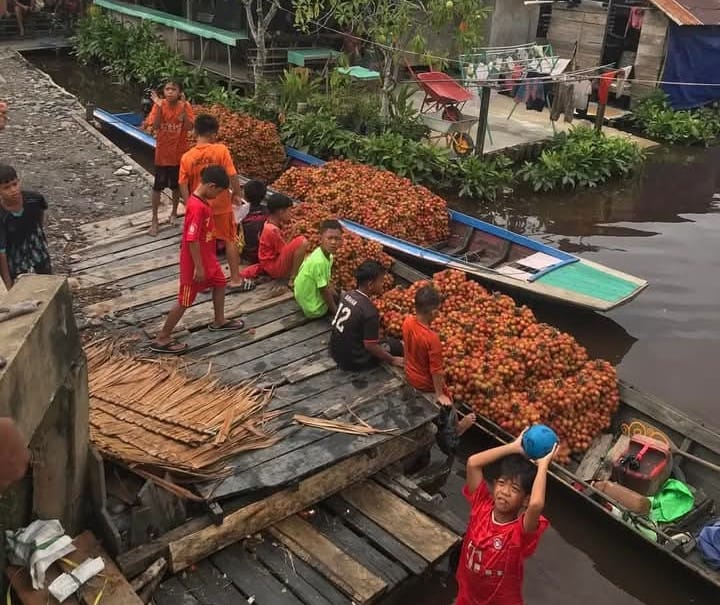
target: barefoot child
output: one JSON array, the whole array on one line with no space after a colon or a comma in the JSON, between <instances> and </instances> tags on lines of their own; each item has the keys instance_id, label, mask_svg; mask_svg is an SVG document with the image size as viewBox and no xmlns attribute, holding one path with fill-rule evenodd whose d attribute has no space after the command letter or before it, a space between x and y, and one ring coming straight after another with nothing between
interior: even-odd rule
<instances>
[{"instance_id":1,"label":"barefoot child","mask_svg":"<svg viewBox=\"0 0 720 605\"><path fill-rule=\"evenodd\" d=\"M370 297L382 294L386 269L376 260L366 260L358 268L355 273L357 288L342 295L336 312L332 321L332 328L329 347L331 356L341 369L349 371L368 370L383 362L399 367L403 366L403 347L399 340L392 338L381 339L379 334L380 326L379 311Z\"/></svg>"},{"instance_id":2,"label":"barefoot child","mask_svg":"<svg viewBox=\"0 0 720 605\"><path fill-rule=\"evenodd\" d=\"M275 280L287 280L290 288L294 288L294 281L300 266L305 257L308 247L308 240L302 236L297 236L289 242L285 242L280 229L289 221L289 213L293 203L289 197L279 193L274 193L267 202L269 214L260 236L258 253L260 270Z\"/></svg>"},{"instance_id":3,"label":"barefoot child","mask_svg":"<svg viewBox=\"0 0 720 605\"><path fill-rule=\"evenodd\" d=\"M229 187L229 177L222 166L211 165L204 168L200 174L200 183L191 196L187 200L180 254L180 284L178 300L170 311L160 332L150 346L153 351L159 353L181 354L187 350L187 344L178 342L172 338L172 332L188 307L192 305L199 291L211 288L214 313L214 321L207 326L210 331L220 331L239 330L245 326L243 320L226 320L224 314L224 299L226 278L217 260L213 230L213 216L208 202Z\"/></svg>"},{"instance_id":4,"label":"barefoot child","mask_svg":"<svg viewBox=\"0 0 720 605\"><path fill-rule=\"evenodd\" d=\"M172 190L173 207L170 217L170 225L176 220L180 194L178 181L180 160L189 147L188 134L193 127L194 115L191 105L184 99L181 84L170 80L163 87L163 99L153 90L151 97L153 106L145 124L156 136L155 159L155 176L152 195L152 220L149 233L156 236L158 232L158 216L161 192L167 188Z\"/></svg>"},{"instance_id":5,"label":"barefoot child","mask_svg":"<svg viewBox=\"0 0 720 605\"><path fill-rule=\"evenodd\" d=\"M523 564L525 559L533 554L541 536L548 526L548 521L542 515L545 499L547 472L558 445L546 456L537 461L537 469L525 456L521 444L522 434L514 442L478 453L467 460L466 485L463 492L471 507L469 523L462 546L456 577L458 584L458 594L455 605L522 605ZM499 461L499 472L490 489L486 483L483 472L484 467Z\"/></svg>"},{"instance_id":6,"label":"barefoot child","mask_svg":"<svg viewBox=\"0 0 720 605\"><path fill-rule=\"evenodd\" d=\"M215 142L220 125L214 116L202 114L195 119L195 131L197 139L196 145L181 157L179 181L181 193L184 201L200 182L200 174L204 167L212 164L222 166L230 178L232 193L226 189L210 202L214 224L214 237L224 242L226 258L230 272L229 291L244 290L244 283L240 276L240 256L236 246L237 230L232 204L240 205L242 201L240 196L241 184L228 148L224 144Z\"/></svg>"},{"instance_id":7,"label":"barefoot child","mask_svg":"<svg viewBox=\"0 0 720 605\"><path fill-rule=\"evenodd\" d=\"M405 354L405 370L408 383L420 391L434 393L438 404L442 406L452 406L453 404L445 383L441 342L437 333L429 326L436 315L441 302L439 294L431 285L420 287L415 296L415 305L416 315L405 318L402 329ZM458 435L462 434L475 422L475 413L469 413L458 424Z\"/></svg>"},{"instance_id":8,"label":"barefoot child","mask_svg":"<svg viewBox=\"0 0 720 605\"><path fill-rule=\"evenodd\" d=\"M41 194L21 189L21 184L15 169L8 165L0 164L0 275L7 289L10 289L18 276L23 273L52 274L51 261L46 236L44 232L44 215L47 208L47 202Z\"/></svg>"},{"instance_id":9,"label":"barefoot child","mask_svg":"<svg viewBox=\"0 0 720 605\"><path fill-rule=\"evenodd\" d=\"M309 255L302 262L294 283L294 293L296 301L308 318L319 318L324 316L329 312L333 316L337 309L337 293L331 279L333 257L342 243L342 226L337 220L326 220L319 226L320 240L320 245Z\"/></svg>"}]
</instances>

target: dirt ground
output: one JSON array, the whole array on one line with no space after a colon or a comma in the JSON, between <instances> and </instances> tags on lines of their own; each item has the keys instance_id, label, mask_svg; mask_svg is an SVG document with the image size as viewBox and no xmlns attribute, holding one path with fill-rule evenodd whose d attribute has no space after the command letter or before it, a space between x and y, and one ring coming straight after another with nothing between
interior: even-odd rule
<instances>
[{"instance_id":1,"label":"dirt ground","mask_svg":"<svg viewBox=\"0 0 720 605\"><path fill-rule=\"evenodd\" d=\"M49 205L46 231L49 241L55 273L67 273L70 252L84 245L77 227L85 223L149 208L150 184L146 176L132 160L93 131L84 121L85 111L75 98L58 86L46 75L13 51L0 49L0 99L9 105L7 126L0 134L0 162L14 166L18 172L24 189L35 190L44 195ZM127 176L114 174L122 166L133 168Z\"/></svg>"}]
</instances>

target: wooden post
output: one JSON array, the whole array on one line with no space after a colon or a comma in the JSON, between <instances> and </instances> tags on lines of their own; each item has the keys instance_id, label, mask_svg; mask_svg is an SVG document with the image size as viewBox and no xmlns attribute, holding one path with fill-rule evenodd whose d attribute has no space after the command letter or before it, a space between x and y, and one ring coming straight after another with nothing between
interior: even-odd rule
<instances>
[{"instance_id":1,"label":"wooden post","mask_svg":"<svg viewBox=\"0 0 720 605\"><path fill-rule=\"evenodd\" d=\"M491 92L491 88L486 86L481 87L480 100L480 107L477 134L475 145L475 153L477 157L483 156L485 139L487 131L487 127L490 101Z\"/></svg>"}]
</instances>

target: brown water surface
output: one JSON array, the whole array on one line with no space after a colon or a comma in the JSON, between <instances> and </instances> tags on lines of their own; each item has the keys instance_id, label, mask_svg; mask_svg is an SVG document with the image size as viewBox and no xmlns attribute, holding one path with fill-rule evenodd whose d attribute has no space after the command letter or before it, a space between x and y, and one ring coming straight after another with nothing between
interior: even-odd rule
<instances>
[{"instance_id":1,"label":"brown water surface","mask_svg":"<svg viewBox=\"0 0 720 605\"><path fill-rule=\"evenodd\" d=\"M604 316L548 304L531 303L538 317L574 334L593 354L615 362L622 377L709 424L720 427L717 399L720 388L720 269L715 255L720 253L720 149L703 150L661 150L653 154L640 176L596 190L559 194L530 195L517 193L492 209L473 202L456 203L458 209L590 259L647 279L651 286L634 301ZM552 525L526 567L526 604L530 605L717 605L720 601L717 593L606 517L588 510L577 497L550 485L546 509ZM81 66L65 55L35 55L29 58L82 101L113 111L138 111L142 89L114 83L99 70ZM449 605L454 597L454 585L439 571L388 597L383 604ZM460 493L462 478L456 473L443 489L453 510L466 517L468 511ZM122 137L113 140L149 168L153 155ZM465 441L466 455L488 445L476 438Z\"/></svg>"}]
</instances>

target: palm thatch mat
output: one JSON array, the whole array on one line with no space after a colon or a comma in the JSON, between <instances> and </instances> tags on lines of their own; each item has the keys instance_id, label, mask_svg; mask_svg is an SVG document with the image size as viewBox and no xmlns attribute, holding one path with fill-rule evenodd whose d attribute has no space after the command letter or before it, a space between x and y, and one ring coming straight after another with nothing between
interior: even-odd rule
<instances>
[{"instance_id":1,"label":"palm thatch mat","mask_svg":"<svg viewBox=\"0 0 720 605\"><path fill-rule=\"evenodd\" d=\"M90 410L90 440L102 454L134 469L144 475L160 479L168 473L177 482L211 480L225 477L231 471L225 465L226 461L240 452L267 447L278 441L267 429L266 423L276 415L263 412L271 394L259 391L250 385L229 387L220 385L212 376L189 378L179 362L143 358L122 353L114 341L106 340L86 347L89 376Z\"/></svg>"}]
</instances>

